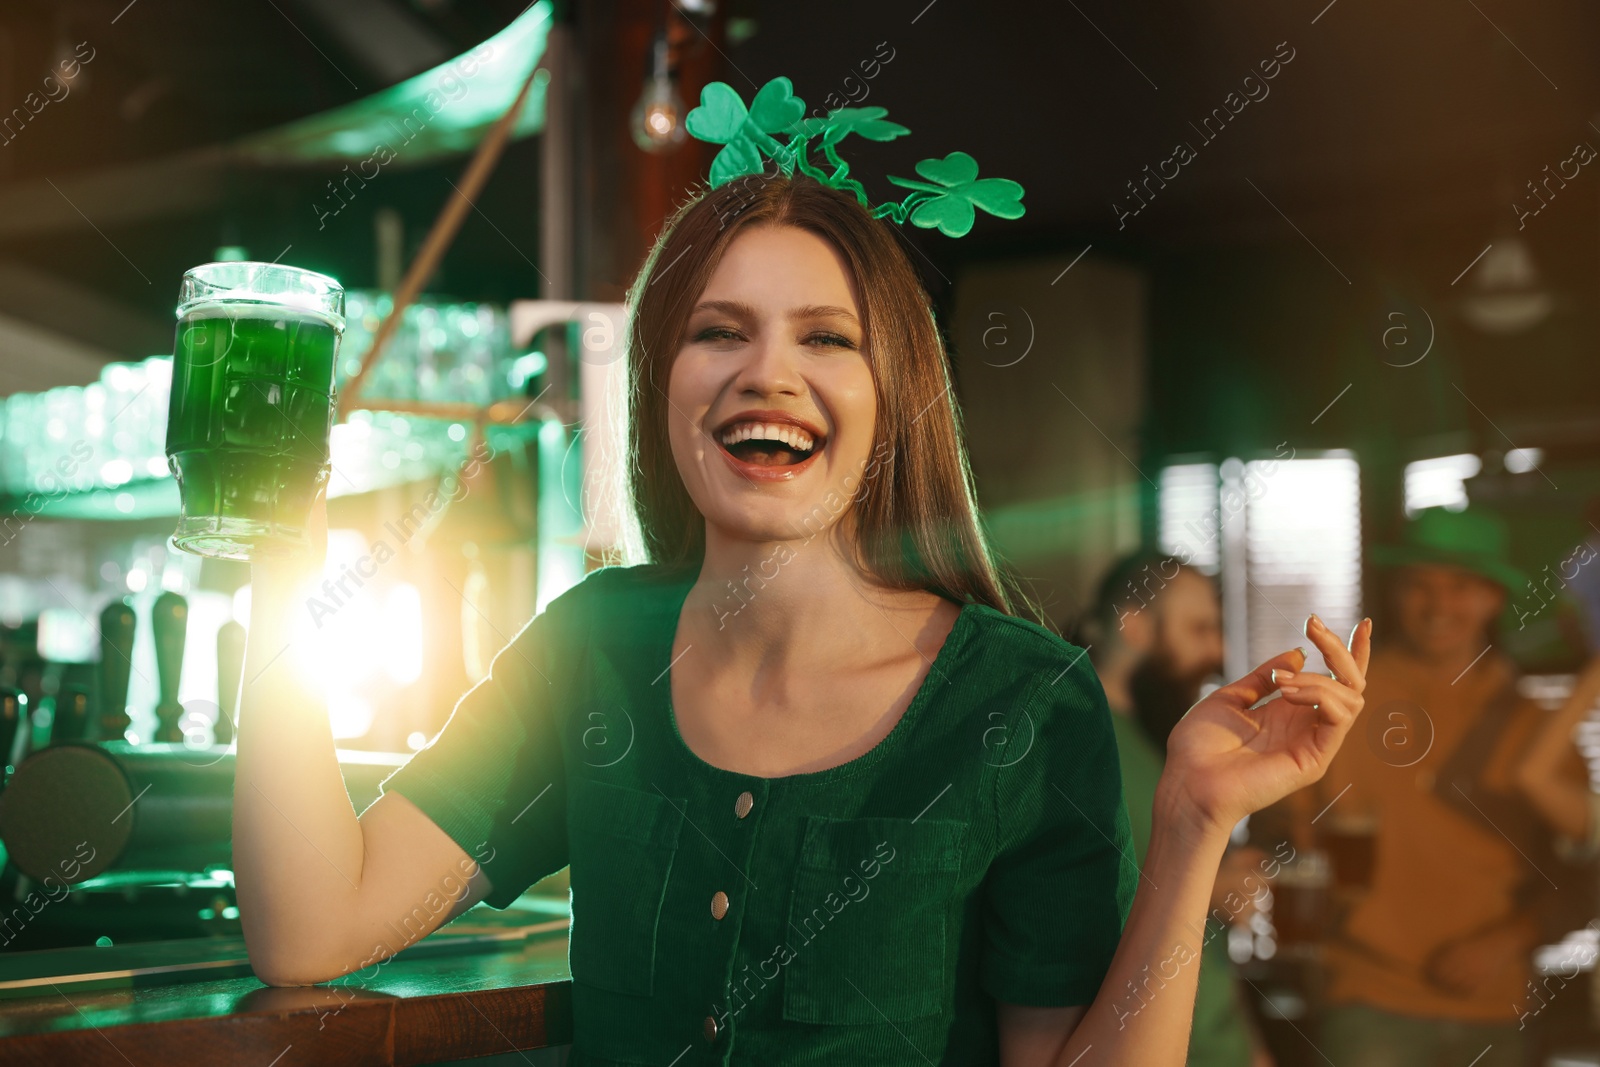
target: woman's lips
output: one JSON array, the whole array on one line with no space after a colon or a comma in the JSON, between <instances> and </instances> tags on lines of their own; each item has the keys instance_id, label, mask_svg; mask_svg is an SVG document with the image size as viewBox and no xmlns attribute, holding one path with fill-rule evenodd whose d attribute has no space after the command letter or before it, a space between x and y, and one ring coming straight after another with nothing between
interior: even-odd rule
<instances>
[{"instance_id":1,"label":"woman's lips","mask_svg":"<svg viewBox=\"0 0 1600 1067\"><path fill-rule=\"evenodd\" d=\"M735 472L751 482L767 482L792 480L807 469L828 443L824 434L797 415L776 409L745 410L723 422L716 430L707 434L718 446Z\"/></svg>"}]
</instances>

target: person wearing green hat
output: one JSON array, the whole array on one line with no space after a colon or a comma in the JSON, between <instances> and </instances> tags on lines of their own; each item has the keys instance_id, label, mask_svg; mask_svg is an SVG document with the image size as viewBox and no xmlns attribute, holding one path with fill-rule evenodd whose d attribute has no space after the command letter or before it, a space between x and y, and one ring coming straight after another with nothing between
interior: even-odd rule
<instances>
[{"instance_id":1,"label":"person wearing green hat","mask_svg":"<svg viewBox=\"0 0 1600 1067\"><path fill-rule=\"evenodd\" d=\"M1421 510L1405 526L1400 544L1376 546L1369 555L1374 563L1384 567L1422 566L1443 567L1467 573L1501 588L1503 595L1513 595L1527 583L1527 576L1509 561L1509 535L1503 519L1491 512L1433 507Z\"/></svg>"},{"instance_id":2,"label":"person wearing green hat","mask_svg":"<svg viewBox=\"0 0 1600 1067\"><path fill-rule=\"evenodd\" d=\"M1500 518L1484 511L1425 509L1406 524L1400 543L1375 547L1369 558L1383 569L1393 615L1390 640L1371 657L1366 736L1344 747L1323 778L1299 799L1318 825L1301 824L1301 832L1332 843L1338 827L1363 826L1372 853L1367 873L1351 878L1335 852L1336 883L1353 884L1324 949L1327 989L1320 1048L1335 1063L1378 1067L1474 1062L1477 1067L1521 1067L1525 1035L1518 1019L1540 930L1530 902L1540 876L1528 864L1546 853L1553 834L1516 788L1515 761L1539 720L1540 711L1516 693L1516 667L1494 645L1494 623L1525 579L1508 559L1508 533Z\"/></svg>"}]
</instances>

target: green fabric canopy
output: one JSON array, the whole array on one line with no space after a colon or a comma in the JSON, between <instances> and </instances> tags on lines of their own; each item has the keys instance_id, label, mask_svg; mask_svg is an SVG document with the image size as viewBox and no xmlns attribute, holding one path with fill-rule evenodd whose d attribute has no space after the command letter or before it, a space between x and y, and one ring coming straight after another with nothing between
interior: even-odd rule
<instances>
[{"instance_id":1,"label":"green fabric canopy","mask_svg":"<svg viewBox=\"0 0 1600 1067\"><path fill-rule=\"evenodd\" d=\"M392 160L414 166L475 149L489 127L511 107L521 87L543 56L552 19L552 0L539 0L503 30L463 55L364 99L243 138L230 146L233 159L269 166L370 161L382 166ZM515 139L540 132L544 121L544 92L548 74L541 72L510 136Z\"/></svg>"}]
</instances>

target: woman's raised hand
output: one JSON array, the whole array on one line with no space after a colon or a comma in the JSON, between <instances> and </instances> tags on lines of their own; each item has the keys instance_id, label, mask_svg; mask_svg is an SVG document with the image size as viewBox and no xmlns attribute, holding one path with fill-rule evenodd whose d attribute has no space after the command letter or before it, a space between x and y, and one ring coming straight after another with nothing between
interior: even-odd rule
<instances>
[{"instance_id":1,"label":"woman's raised hand","mask_svg":"<svg viewBox=\"0 0 1600 1067\"><path fill-rule=\"evenodd\" d=\"M1304 672L1305 654L1298 648L1272 658L1245 677L1215 691L1190 709L1169 736L1167 762L1158 788L1157 811L1194 833L1228 832L1240 819L1321 778L1362 708L1366 669L1370 658L1372 623L1368 618L1357 625L1347 646L1314 614L1306 624L1305 635L1321 651L1334 676ZM1276 690L1280 694L1257 708L1256 704Z\"/></svg>"}]
</instances>

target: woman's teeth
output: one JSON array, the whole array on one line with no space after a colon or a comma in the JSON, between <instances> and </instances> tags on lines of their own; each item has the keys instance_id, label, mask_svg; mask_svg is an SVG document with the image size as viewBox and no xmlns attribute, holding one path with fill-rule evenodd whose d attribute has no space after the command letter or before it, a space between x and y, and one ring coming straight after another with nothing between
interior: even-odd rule
<instances>
[{"instance_id":1,"label":"woman's teeth","mask_svg":"<svg viewBox=\"0 0 1600 1067\"><path fill-rule=\"evenodd\" d=\"M814 447L814 440L810 434L798 427L787 424L738 423L723 431L720 439L727 447L747 440L762 440L782 443L794 449L809 451Z\"/></svg>"},{"instance_id":2,"label":"woman's teeth","mask_svg":"<svg viewBox=\"0 0 1600 1067\"><path fill-rule=\"evenodd\" d=\"M817 443L810 433L794 425L748 422L731 425L719 435L720 443L732 454L746 462L762 465L793 465L809 457L817 447Z\"/></svg>"}]
</instances>

